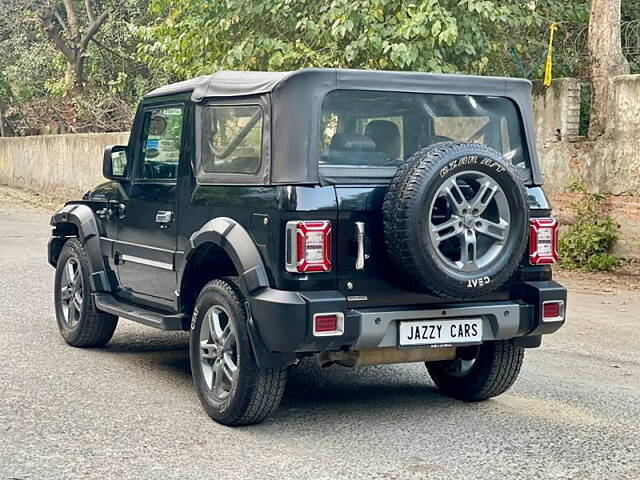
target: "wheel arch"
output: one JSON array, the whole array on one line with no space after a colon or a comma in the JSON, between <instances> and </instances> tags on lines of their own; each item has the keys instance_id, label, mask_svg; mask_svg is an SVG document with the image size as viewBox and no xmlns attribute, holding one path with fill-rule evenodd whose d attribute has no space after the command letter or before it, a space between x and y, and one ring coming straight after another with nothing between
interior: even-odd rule
<instances>
[{"instance_id":1,"label":"wheel arch","mask_svg":"<svg viewBox=\"0 0 640 480\"><path fill-rule=\"evenodd\" d=\"M206 282L214 278L229 276L237 277L239 286L246 297L259 289L269 287L269 282L265 266L261 256L250 234L235 220L225 217L218 217L206 223L190 237L184 260L178 272L178 280L181 308L187 311L192 308L199 291Z\"/></svg>"},{"instance_id":2,"label":"wheel arch","mask_svg":"<svg viewBox=\"0 0 640 480\"><path fill-rule=\"evenodd\" d=\"M78 238L86 252L89 259L91 288L93 292L99 291L108 292L112 291L105 262L101 252L99 226L93 211L87 204L67 204L55 213L52 217L50 223L54 228L48 244L48 262L55 267L62 249L68 238Z\"/></svg>"}]
</instances>

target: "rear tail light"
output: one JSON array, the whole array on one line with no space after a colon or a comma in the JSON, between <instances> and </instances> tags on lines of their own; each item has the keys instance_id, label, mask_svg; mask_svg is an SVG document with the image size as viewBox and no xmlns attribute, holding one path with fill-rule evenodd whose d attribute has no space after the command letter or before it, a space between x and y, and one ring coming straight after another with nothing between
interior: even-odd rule
<instances>
[{"instance_id":1,"label":"rear tail light","mask_svg":"<svg viewBox=\"0 0 640 480\"><path fill-rule=\"evenodd\" d=\"M559 222L555 219L549 218L533 218L530 224L530 262L532 265L551 264L558 262L558 252L557 254Z\"/></svg>"},{"instance_id":2,"label":"rear tail light","mask_svg":"<svg viewBox=\"0 0 640 480\"><path fill-rule=\"evenodd\" d=\"M542 318L543 322L551 322L560 321L564 320L564 302L555 300L553 301L548 301L543 303L542 310Z\"/></svg>"},{"instance_id":3,"label":"rear tail light","mask_svg":"<svg viewBox=\"0 0 640 480\"><path fill-rule=\"evenodd\" d=\"M337 313L327 313L315 314L313 317L313 336L336 336L344 334L344 315L339 312Z\"/></svg>"},{"instance_id":4,"label":"rear tail light","mask_svg":"<svg viewBox=\"0 0 640 480\"><path fill-rule=\"evenodd\" d=\"M286 270L290 272L308 273L315 272L327 272L331 270L331 221L289 221L286 226L286 240L287 244L286 253Z\"/></svg>"}]
</instances>

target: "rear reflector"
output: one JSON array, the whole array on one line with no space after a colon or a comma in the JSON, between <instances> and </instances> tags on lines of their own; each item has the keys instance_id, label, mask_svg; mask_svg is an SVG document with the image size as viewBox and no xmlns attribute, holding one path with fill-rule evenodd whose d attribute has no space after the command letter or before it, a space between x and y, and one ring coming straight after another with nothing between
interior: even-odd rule
<instances>
[{"instance_id":1,"label":"rear reflector","mask_svg":"<svg viewBox=\"0 0 640 480\"><path fill-rule=\"evenodd\" d=\"M336 336L344 334L344 315L339 312L336 313L329 313L315 314L313 318L313 336Z\"/></svg>"},{"instance_id":2,"label":"rear reflector","mask_svg":"<svg viewBox=\"0 0 640 480\"><path fill-rule=\"evenodd\" d=\"M559 224L557 220L552 218L533 218L530 224L530 262L532 265L551 264L558 262L558 252L557 254Z\"/></svg>"},{"instance_id":3,"label":"rear reflector","mask_svg":"<svg viewBox=\"0 0 640 480\"><path fill-rule=\"evenodd\" d=\"M287 244L286 259L286 270L290 272L308 273L315 272L327 272L331 270L331 225L330 221L289 221L286 226L286 240Z\"/></svg>"},{"instance_id":4,"label":"rear reflector","mask_svg":"<svg viewBox=\"0 0 640 480\"><path fill-rule=\"evenodd\" d=\"M564 320L564 301L549 301L543 303L542 312L542 320L545 322L549 322L560 321Z\"/></svg>"}]
</instances>

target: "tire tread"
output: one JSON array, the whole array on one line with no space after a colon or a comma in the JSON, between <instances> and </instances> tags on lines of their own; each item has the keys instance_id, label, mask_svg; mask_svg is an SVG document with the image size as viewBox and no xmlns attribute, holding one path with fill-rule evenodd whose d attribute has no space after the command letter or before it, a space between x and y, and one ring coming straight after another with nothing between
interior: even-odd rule
<instances>
[{"instance_id":1,"label":"tire tread","mask_svg":"<svg viewBox=\"0 0 640 480\"><path fill-rule=\"evenodd\" d=\"M204 407L212 418L221 423L231 426L249 425L258 423L274 413L278 409L285 390L288 372L286 368L260 369L257 365L252 347L250 345L246 352L249 356L249 361L244 364L245 372L248 379L244 392L235 392L242 396L234 400L235 406L231 408L233 412L227 416L221 416L201 398ZM214 292L225 296L237 312L241 312L241 317L237 321L246 322L246 311L244 303L244 297L240 288L235 279L230 278L214 279L206 284L201 291L199 298L208 292Z\"/></svg>"},{"instance_id":2,"label":"tire tread","mask_svg":"<svg viewBox=\"0 0 640 480\"><path fill-rule=\"evenodd\" d=\"M442 367L440 362L433 364L426 363L429 374L436 384L446 395L466 401L480 401L500 395L508 390L515 382L520 372L524 357L524 349L515 345L509 340L486 342L482 347L490 350L483 353L484 361L488 358L488 364L477 370L472 372L466 377L461 378L450 376Z\"/></svg>"},{"instance_id":3,"label":"tire tread","mask_svg":"<svg viewBox=\"0 0 640 480\"><path fill-rule=\"evenodd\" d=\"M445 155L459 151L463 153L470 145L475 149L484 150L488 153L495 154L494 150L484 145L458 142L444 142L420 149L401 165L391 182L383 203L383 220L385 245L393 266L397 265L405 275L413 277L415 272L419 272L421 267L415 259L419 256L411 249L415 242L410 241L411 216L414 211L423 184L431 176L436 164ZM464 298L476 298L484 296L497 290L513 277L519 266L520 255L511 265L501 272L501 280L491 282L488 287L476 291L470 290L465 292ZM435 276L423 275L419 278L428 291L446 299L460 299L461 295L452 293L442 286ZM524 184L518 175L513 176L520 190L524 192ZM518 249L523 251L523 245Z\"/></svg>"}]
</instances>

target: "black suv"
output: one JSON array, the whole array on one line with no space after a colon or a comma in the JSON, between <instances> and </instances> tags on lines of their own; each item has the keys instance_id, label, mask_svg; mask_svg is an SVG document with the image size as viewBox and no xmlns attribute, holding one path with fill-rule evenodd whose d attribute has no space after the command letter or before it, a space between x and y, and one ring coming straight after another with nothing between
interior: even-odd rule
<instances>
[{"instance_id":1,"label":"black suv","mask_svg":"<svg viewBox=\"0 0 640 480\"><path fill-rule=\"evenodd\" d=\"M109 181L87 192L81 201L69 202L52 217L53 232L48 249L49 263L55 267L55 307L58 326L67 344L80 347L102 346L111 339L119 316L165 330L190 330L191 369L198 395L209 416L226 425L257 423L275 411L283 394L288 368L306 356L314 356L322 365L339 364L349 366L423 361L433 381L448 395L473 402L501 394L513 384L522 365L524 348L540 346L542 335L556 331L565 321L566 289L552 280L550 264L555 263L558 226L545 195L534 140L530 82L518 79L330 69L307 69L293 72L221 72L153 90L139 104L128 146L111 146L105 151L103 170Z\"/></svg>"}]
</instances>

